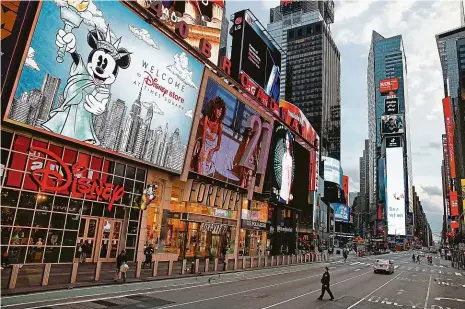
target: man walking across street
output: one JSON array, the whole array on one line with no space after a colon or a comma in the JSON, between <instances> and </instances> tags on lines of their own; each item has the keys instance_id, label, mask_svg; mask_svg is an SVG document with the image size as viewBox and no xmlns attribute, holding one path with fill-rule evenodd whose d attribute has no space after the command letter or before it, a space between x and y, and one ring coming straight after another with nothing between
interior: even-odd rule
<instances>
[{"instance_id":1,"label":"man walking across street","mask_svg":"<svg viewBox=\"0 0 465 309\"><path fill-rule=\"evenodd\" d=\"M317 298L321 301L325 293L325 291L327 291L331 298L330 299L331 301L334 300L333 294L332 293L330 289L330 276L328 267L325 267L325 271L321 279L322 287L322 291L320 297Z\"/></svg>"}]
</instances>

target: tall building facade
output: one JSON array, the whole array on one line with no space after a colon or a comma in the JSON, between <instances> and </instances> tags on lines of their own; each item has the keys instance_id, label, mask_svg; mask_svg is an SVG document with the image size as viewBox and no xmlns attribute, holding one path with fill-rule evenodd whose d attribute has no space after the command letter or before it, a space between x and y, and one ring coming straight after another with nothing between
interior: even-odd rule
<instances>
[{"instance_id":1,"label":"tall building facade","mask_svg":"<svg viewBox=\"0 0 465 309\"><path fill-rule=\"evenodd\" d=\"M357 201L356 210L357 214L354 218L354 224L359 227L362 231L364 226L367 231L370 226L368 225L369 221L368 219L369 209L370 181L369 183L369 140L365 140L365 148L362 155L359 159L360 186L360 190ZM355 224L355 220L361 223L358 225Z\"/></svg>"},{"instance_id":2,"label":"tall building facade","mask_svg":"<svg viewBox=\"0 0 465 309\"><path fill-rule=\"evenodd\" d=\"M436 39L442 70L443 77L444 97L443 104L445 116L445 124L446 134L443 138L444 150L444 164L443 168L445 172L444 195L444 203L447 210L445 232L452 232L451 228L451 224L457 228L459 220L463 224L463 220L458 219L463 212L464 208L464 197L465 192L463 188L462 181L465 185L465 77L465 28L462 23L462 26L436 35ZM446 113L449 114L453 129L449 130ZM453 205L458 208L458 211L450 211Z\"/></svg>"},{"instance_id":3,"label":"tall building facade","mask_svg":"<svg viewBox=\"0 0 465 309\"><path fill-rule=\"evenodd\" d=\"M334 1L294 1L290 4L279 6L270 10L270 22L267 27L269 34L284 51L281 62L281 97L292 102L302 110L320 137L321 154L340 160L341 129L340 120L340 53L331 35L330 24L334 22Z\"/></svg>"},{"instance_id":4,"label":"tall building facade","mask_svg":"<svg viewBox=\"0 0 465 309\"><path fill-rule=\"evenodd\" d=\"M405 209L405 214L413 212L412 199L412 176L409 115L407 80L407 65L402 36L400 35L387 38L373 30L368 58L367 79L369 150L368 154L369 166L369 204L371 215L371 221L375 221L378 214L378 204L382 207L384 215L383 225L387 223L386 216L386 198L385 194L386 184L386 154L385 139L386 135L382 133L382 116L389 112L385 109L386 99L394 98L397 103L397 114L403 123L402 128L403 133L399 135L401 139L401 146L403 150L403 154ZM381 91L380 81L396 80L397 85L388 92ZM375 232L386 231L381 225Z\"/></svg>"}]
</instances>

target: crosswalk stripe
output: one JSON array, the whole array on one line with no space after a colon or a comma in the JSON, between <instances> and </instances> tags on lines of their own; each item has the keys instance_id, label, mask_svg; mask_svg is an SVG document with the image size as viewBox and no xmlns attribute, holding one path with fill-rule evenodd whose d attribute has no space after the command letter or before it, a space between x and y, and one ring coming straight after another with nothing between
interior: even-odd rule
<instances>
[{"instance_id":1,"label":"crosswalk stripe","mask_svg":"<svg viewBox=\"0 0 465 309\"><path fill-rule=\"evenodd\" d=\"M351 263L350 266L353 266L359 264L359 262L353 262L355 263Z\"/></svg>"},{"instance_id":2,"label":"crosswalk stripe","mask_svg":"<svg viewBox=\"0 0 465 309\"><path fill-rule=\"evenodd\" d=\"M422 269L423 272L426 272L426 269Z\"/></svg>"},{"instance_id":3,"label":"crosswalk stripe","mask_svg":"<svg viewBox=\"0 0 465 309\"><path fill-rule=\"evenodd\" d=\"M455 275L458 276L462 276L462 274L458 272L455 272Z\"/></svg>"},{"instance_id":4,"label":"crosswalk stripe","mask_svg":"<svg viewBox=\"0 0 465 309\"><path fill-rule=\"evenodd\" d=\"M396 269L400 266L396 265L395 264L394 269Z\"/></svg>"},{"instance_id":5,"label":"crosswalk stripe","mask_svg":"<svg viewBox=\"0 0 465 309\"><path fill-rule=\"evenodd\" d=\"M354 271L356 272L362 270L360 269L355 269Z\"/></svg>"}]
</instances>

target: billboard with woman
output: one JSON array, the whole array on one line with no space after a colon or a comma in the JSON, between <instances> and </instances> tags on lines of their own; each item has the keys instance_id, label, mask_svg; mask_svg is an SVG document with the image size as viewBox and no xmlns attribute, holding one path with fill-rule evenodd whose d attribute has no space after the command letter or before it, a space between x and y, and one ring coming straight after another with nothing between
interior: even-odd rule
<instances>
[{"instance_id":1,"label":"billboard with woman","mask_svg":"<svg viewBox=\"0 0 465 309\"><path fill-rule=\"evenodd\" d=\"M190 166L190 171L213 178L245 188L249 188L249 184L260 184L260 179L257 174L264 174L269 144L271 137L271 124L265 119L253 108L239 100L237 96L219 84L214 78L210 77L204 81L205 90L197 127L194 144Z\"/></svg>"}]
</instances>

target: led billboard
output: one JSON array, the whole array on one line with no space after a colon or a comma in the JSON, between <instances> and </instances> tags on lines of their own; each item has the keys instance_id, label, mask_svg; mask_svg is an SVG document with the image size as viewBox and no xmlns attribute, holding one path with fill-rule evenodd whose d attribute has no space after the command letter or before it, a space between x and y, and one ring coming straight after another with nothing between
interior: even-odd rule
<instances>
[{"instance_id":1,"label":"led billboard","mask_svg":"<svg viewBox=\"0 0 465 309\"><path fill-rule=\"evenodd\" d=\"M248 84L245 88L253 95L258 88L262 88L266 94L277 102L279 101L280 89L281 53L267 37L257 24L253 16L248 9L234 13L233 24L231 31L232 37L231 60L232 64L231 69L231 75L240 82L243 75L247 76Z\"/></svg>"},{"instance_id":2,"label":"led billboard","mask_svg":"<svg viewBox=\"0 0 465 309\"><path fill-rule=\"evenodd\" d=\"M176 24L182 21L189 25L188 37L184 39L192 46L198 49L200 43L200 39L205 38L212 45L210 60L217 65L219 52L222 24L225 7L225 1L221 0L177 0L165 1L137 0L137 3L145 8L150 9L151 4L156 5L157 3L162 5L160 7L156 6L150 10L161 10L161 15L160 20L164 22L171 30L175 29ZM140 32L141 37L145 35L145 32Z\"/></svg>"},{"instance_id":3,"label":"led billboard","mask_svg":"<svg viewBox=\"0 0 465 309\"><path fill-rule=\"evenodd\" d=\"M456 178L455 154L454 149L454 121L452 115L452 110L450 97L443 98L443 105L444 117L445 129L447 140L447 150L449 159L450 175L452 179Z\"/></svg>"},{"instance_id":4,"label":"led billboard","mask_svg":"<svg viewBox=\"0 0 465 309\"><path fill-rule=\"evenodd\" d=\"M386 98L385 101L385 113L390 115L391 114L397 114L399 113L399 109L398 98Z\"/></svg>"},{"instance_id":5,"label":"led billboard","mask_svg":"<svg viewBox=\"0 0 465 309\"><path fill-rule=\"evenodd\" d=\"M62 137L135 159L178 173L182 170L203 70L203 65L188 54L172 41L150 26L120 2L104 2L43 1L32 35L29 48L24 53L25 61L7 111L6 119L26 127L32 127L57 137Z\"/></svg>"},{"instance_id":6,"label":"led billboard","mask_svg":"<svg viewBox=\"0 0 465 309\"><path fill-rule=\"evenodd\" d=\"M393 235L406 235L405 220L405 206L404 170L403 147L397 147L395 148L386 148L386 198L387 210L388 234Z\"/></svg>"},{"instance_id":7,"label":"led billboard","mask_svg":"<svg viewBox=\"0 0 465 309\"><path fill-rule=\"evenodd\" d=\"M350 220L350 207L346 205L338 203L331 203L331 205L334 209L334 213L335 221L340 222L344 222L348 223Z\"/></svg>"},{"instance_id":8,"label":"led billboard","mask_svg":"<svg viewBox=\"0 0 465 309\"><path fill-rule=\"evenodd\" d=\"M308 203L309 161L309 151L306 149L295 140L295 136L291 131L281 124L277 123L273 130L273 135L269 158L268 169L271 175L267 177L270 181L270 187L271 199L280 203L298 208L304 209Z\"/></svg>"},{"instance_id":9,"label":"led billboard","mask_svg":"<svg viewBox=\"0 0 465 309\"><path fill-rule=\"evenodd\" d=\"M341 176L340 161L336 159L324 156L323 155L322 160L324 163L324 180L328 182L332 182L341 185Z\"/></svg>"},{"instance_id":10,"label":"led billboard","mask_svg":"<svg viewBox=\"0 0 465 309\"><path fill-rule=\"evenodd\" d=\"M386 145L386 148L399 147L401 147L401 137L399 136L393 136L391 137L386 137L385 141Z\"/></svg>"},{"instance_id":11,"label":"led billboard","mask_svg":"<svg viewBox=\"0 0 465 309\"><path fill-rule=\"evenodd\" d=\"M403 115L401 114L397 114L395 115L382 115L381 118L381 132L383 135L392 134L400 134L404 133L404 126Z\"/></svg>"},{"instance_id":12,"label":"led billboard","mask_svg":"<svg viewBox=\"0 0 465 309\"><path fill-rule=\"evenodd\" d=\"M243 188L248 188L250 183L255 184L255 177L259 174L264 174L272 132L272 124L261 117L259 113L249 106L241 101L233 94L209 76L206 81L206 85L202 103L199 123L195 137L195 143L190 164L190 171L239 186Z\"/></svg>"},{"instance_id":13,"label":"led billboard","mask_svg":"<svg viewBox=\"0 0 465 309\"><path fill-rule=\"evenodd\" d=\"M397 78L391 78L389 79L385 79L380 81L379 83L379 87L380 93L387 93L391 91L397 91L399 87Z\"/></svg>"}]
</instances>

